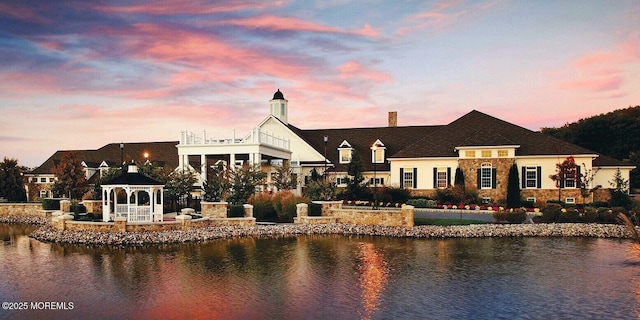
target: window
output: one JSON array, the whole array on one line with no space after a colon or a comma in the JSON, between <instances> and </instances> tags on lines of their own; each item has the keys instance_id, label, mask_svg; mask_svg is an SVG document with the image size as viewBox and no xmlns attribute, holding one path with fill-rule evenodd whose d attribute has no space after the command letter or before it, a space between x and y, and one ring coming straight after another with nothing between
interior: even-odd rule
<instances>
[{"instance_id":1,"label":"window","mask_svg":"<svg viewBox=\"0 0 640 320\"><path fill-rule=\"evenodd\" d=\"M491 202L491 198L489 197L482 197L481 202L483 204L489 204Z\"/></svg>"},{"instance_id":2,"label":"window","mask_svg":"<svg viewBox=\"0 0 640 320\"><path fill-rule=\"evenodd\" d=\"M47 182L47 178L40 178L40 182L42 183L46 183Z\"/></svg>"},{"instance_id":3,"label":"window","mask_svg":"<svg viewBox=\"0 0 640 320\"><path fill-rule=\"evenodd\" d=\"M535 167L526 167L525 172L525 187L528 188L537 188L537 175L537 168Z\"/></svg>"},{"instance_id":4,"label":"window","mask_svg":"<svg viewBox=\"0 0 640 320\"><path fill-rule=\"evenodd\" d=\"M373 149L372 152L372 156L373 162L371 163L384 163L384 148L382 148L378 147L375 151Z\"/></svg>"},{"instance_id":5,"label":"window","mask_svg":"<svg viewBox=\"0 0 640 320\"><path fill-rule=\"evenodd\" d=\"M480 188L483 189L490 189L493 187L492 178L492 167L491 163L484 163L481 165L480 178L481 178L480 183Z\"/></svg>"},{"instance_id":6,"label":"window","mask_svg":"<svg viewBox=\"0 0 640 320\"><path fill-rule=\"evenodd\" d=\"M492 151L490 150L482 150L481 153L481 157L484 158L488 158L492 157Z\"/></svg>"},{"instance_id":7,"label":"window","mask_svg":"<svg viewBox=\"0 0 640 320\"><path fill-rule=\"evenodd\" d=\"M351 161L352 153L352 149L341 149L339 150L340 158L340 163L350 163Z\"/></svg>"},{"instance_id":8,"label":"window","mask_svg":"<svg viewBox=\"0 0 640 320\"><path fill-rule=\"evenodd\" d=\"M438 168L436 174L436 188L447 188L449 179L448 176L447 168Z\"/></svg>"},{"instance_id":9,"label":"window","mask_svg":"<svg viewBox=\"0 0 640 320\"><path fill-rule=\"evenodd\" d=\"M49 195L48 194L46 190L41 190L40 193L40 198L45 198Z\"/></svg>"},{"instance_id":10,"label":"window","mask_svg":"<svg viewBox=\"0 0 640 320\"><path fill-rule=\"evenodd\" d=\"M565 174L564 181L564 187L567 188L575 188L576 186L576 169L574 168Z\"/></svg>"},{"instance_id":11,"label":"window","mask_svg":"<svg viewBox=\"0 0 640 320\"><path fill-rule=\"evenodd\" d=\"M353 149L349 143L345 140L340 144L338 148L339 152L339 163L343 164L348 163L350 163L352 158L352 153Z\"/></svg>"},{"instance_id":12,"label":"window","mask_svg":"<svg viewBox=\"0 0 640 320\"><path fill-rule=\"evenodd\" d=\"M39 182L38 181L38 178L32 178L32 182L35 183Z\"/></svg>"},{"instance_id":13,"label":"window","mask_svg":"<svg viewBox=\"0 0 640 320\"><path fill-rule=\"evenodd\" d=\"M565 203L570 204L575 204L575 198L571 197L567 197L566 199L565 197Z\"/></svg>"},{"instance_id":14,"label":"window","mask_svg":"<svg viewBox=\"0 0 640 320\"><path fill-rule=\"evenodd\" d=\"M536 203L536 198L534 197L527 197L526 200L527 202Z\"/></svg>"},{"instance_id":15,"label":"window","mask_svg":"<svg viewBox=\"0 0 640 320\"><path fill-rule=\"evenodd\" d=\"M498 157L508 157L508 150L498 150Z\"/></svg>"},{"instance_id":16,"label":"window","mask_svg":"<svg viewBox=\"0 0 640 320\"><path fill-rule=\"evenodd\" d=\"M385 155L385 150L386 148L382 142L378 139L374 143L371 148L371 155L372 163L384 163ZM375 145L375 150L374 148Z\"/></svg>"},{"instance_id":17,"label":"window","mask_svg":"<svg viewBox=\"0 0 640 320\"><path fill-rule=\"evenodd\" d=\"M465 151L465 157L468 158L475 158L475 151Z\"/></svg>"},{"instance_id":18,"label":"window","mask_svg":"<svg viewBox=\"0 0 640 320\"><path fill-rule=\"evenodd\" d=\"M375 185L374 182L374 178L370 178L369 180L369 184L372 186L377 185L384 185L384 178L375 178Z\"/></svg>"},{"instance_id":19,"label":"window","mask_svg":"<svg viewBox=\"0 0 640 320\"><path fill-rule=\"evenodd\" d=\"M54 182L54 178L49 178L49 182L53 183Z\"/></svg>"},{"instance_id":20,"label":"window","mask_svg":"<svg viewBox=\"0 0 640 320\"><path fill-rule=\"evenodd\" d=\"M339 185L346 185L348 180L348 178L346 177L337 177L336 180L336 184Z\"/></svg>"},{"instance_id":21,"label":"window","mask_svg":"<svg viewBox=\"0 0 640 320\"><path fill-rule=\"evenodd\" d=\"M404 170L403 179L403 188L413 188L414 183L413 185L414 180L413 171L411 170Z\"/></svg>"}]
</instances>

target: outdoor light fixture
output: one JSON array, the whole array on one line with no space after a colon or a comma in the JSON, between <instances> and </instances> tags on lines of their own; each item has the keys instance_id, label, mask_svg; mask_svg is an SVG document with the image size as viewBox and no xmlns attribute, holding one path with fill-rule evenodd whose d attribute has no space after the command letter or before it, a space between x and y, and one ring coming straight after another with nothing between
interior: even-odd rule
<instances>
[{"instance_id":1,"label":"outdoor light fixture","mask_svg":"<svg viewBox=\"0 0 640 320\"><path fill-rule=\"evenodd\" d=\"M377 163L376 155L377 147L378 147L377 143L374 143L371 148L373 152L373 166L374 172L373 176L374 192L374 199L373 208L376 209L378 208L377 194L376 169L376 161Z\"/></svg>"},{"instance_id":2,"label":"outdoor light fixture","mask_svg":"<svg viewBox=\"0 0 640 320\"><path fill-rule=\"evenodd\" d=\"M324 135L323 139L324 143L324 167L323 176L323 180L326 180L327 162L327 151L328 135Z\"/></svg>"}]
</instances>

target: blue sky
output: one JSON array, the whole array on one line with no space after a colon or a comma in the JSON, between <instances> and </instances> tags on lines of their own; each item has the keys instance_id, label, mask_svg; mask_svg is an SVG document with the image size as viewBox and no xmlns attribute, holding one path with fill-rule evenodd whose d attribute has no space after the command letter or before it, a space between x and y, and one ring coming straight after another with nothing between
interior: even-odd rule
<instances>
[{"instance_id":1,"label":"blue sky","mask_svg":"<svg viewBox=\"0 0 640 320\"><path fill-rule=\"evenodd\" d=\"M178 140L181 130L216 133L246 132L267 116L269 99L279 87L289 101L289 122L301 128L329 128L386 126L388 111L398 111L399 125L445 124L475 109L533 130L558 126L590 116L640 104L640 1L322 1L163 1L0 1L0 111L0 155L18 159L21 165L38 166L56 150L95 149L107 143Z\"/></svg>"}]
</instances>

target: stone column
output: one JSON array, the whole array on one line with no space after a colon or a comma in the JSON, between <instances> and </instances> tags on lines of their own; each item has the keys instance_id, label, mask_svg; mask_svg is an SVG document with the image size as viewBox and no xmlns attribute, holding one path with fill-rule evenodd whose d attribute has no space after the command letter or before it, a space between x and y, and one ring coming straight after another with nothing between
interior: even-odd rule
<instances>
[{"instance_id":1,"label":"stone column","mask_svg":"<svg viewBox=\"0 0 640 320\"><path fill-rule=\"evenodd\" d=\"M294 219L294 223L302 223L305 221L303 221L308 215L308 204L304 203L300 203L296 205L296 216Z\"/></svg>"},{"instance_id":2,"label":"stone column","mask_svg":"<svg viewBox=\"0 0 640 320\"><path fill-rule=\"evenodd\" d=\"M322 211L321 215L324 216L331 216L331 209L341 209L342 207L342 201L313 201L313 203L320 204L322 205Z\"/></svg>"},{"instance_id":3,"label":"stone column","mask_svg":"<svg viewBox=\"0 0 640 320\"><path fill-rule=\"evenodd\" d=\"M403 205L401 210L402 214L403 226L412 227L414 226L414 207L410 205Z\"/></svg>"},{"instance_id":4,"label":"stone column","mask_svg":"<svg viewBox=\"0 0 640 320\"><path fill-rule=\"evenodd\" d=\"M201 213L203 218L207 217L210 218L227 218L227 210L228 202L209 202L201 201Z\"/></svg>"},{"instance_id":5,"label":"stone column","mask_svg":"<svg viewBox=\"0 0 640 320\"><path fill-rule=\"evenodd\" d=\"M176 221L179 221L181 224L183 230L187 230L188 229L191 227L191 223L192 217L188 215L180 215L176 216Z\"/></svg>"},{"instance_id":6,"label":"stone column","mask_svg":"<svg viewBox=\"0 0 640 320\"><path fill-rule=\"evenodd\" d=\"M250 204L245 204L243 205L244 209L244 217L253 217L253 210L254 206Z\"/></svg>"},{"instance_id":7,"label":"stone column","mask_svg":"<svg viewBox=\"0 0 640 320\"><path fill-rule=\"evenodd\" d=\"M114 231L117 232L126 232L127 218L125 217L116 217L114 221Z\"/></svg>"},{"instance_id":8,"label":"stone column","mask_svg":"<svg viewBox=\"0 0 640 320\"><path fill-rule=\"evenodd\" d=\"M67 213L65 212L70 212L70 208L71 202L68 200L61 200L60 203L60 209L61 211Z\"/></svg>"}]
</instances>

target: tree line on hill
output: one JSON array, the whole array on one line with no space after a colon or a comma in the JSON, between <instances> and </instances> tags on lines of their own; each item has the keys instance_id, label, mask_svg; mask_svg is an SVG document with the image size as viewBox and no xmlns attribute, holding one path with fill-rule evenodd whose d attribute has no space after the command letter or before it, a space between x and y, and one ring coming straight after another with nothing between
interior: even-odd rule
<instances>
[{"instance_id":1,"label":"tree line on hill","mask_svg":"<svg viewBox=\"0 0 640 320\"><path fill-rule=\"evenodd\" d=\"M607 113L581 119L576 122L566 124L559 128L547 127L541 129L541 132L594 151L599 153L625 162L637 168L631 171L629 180L631 188L640 188L640 106L636 106L617 110Z\"/></svg>"}]
</instances>

